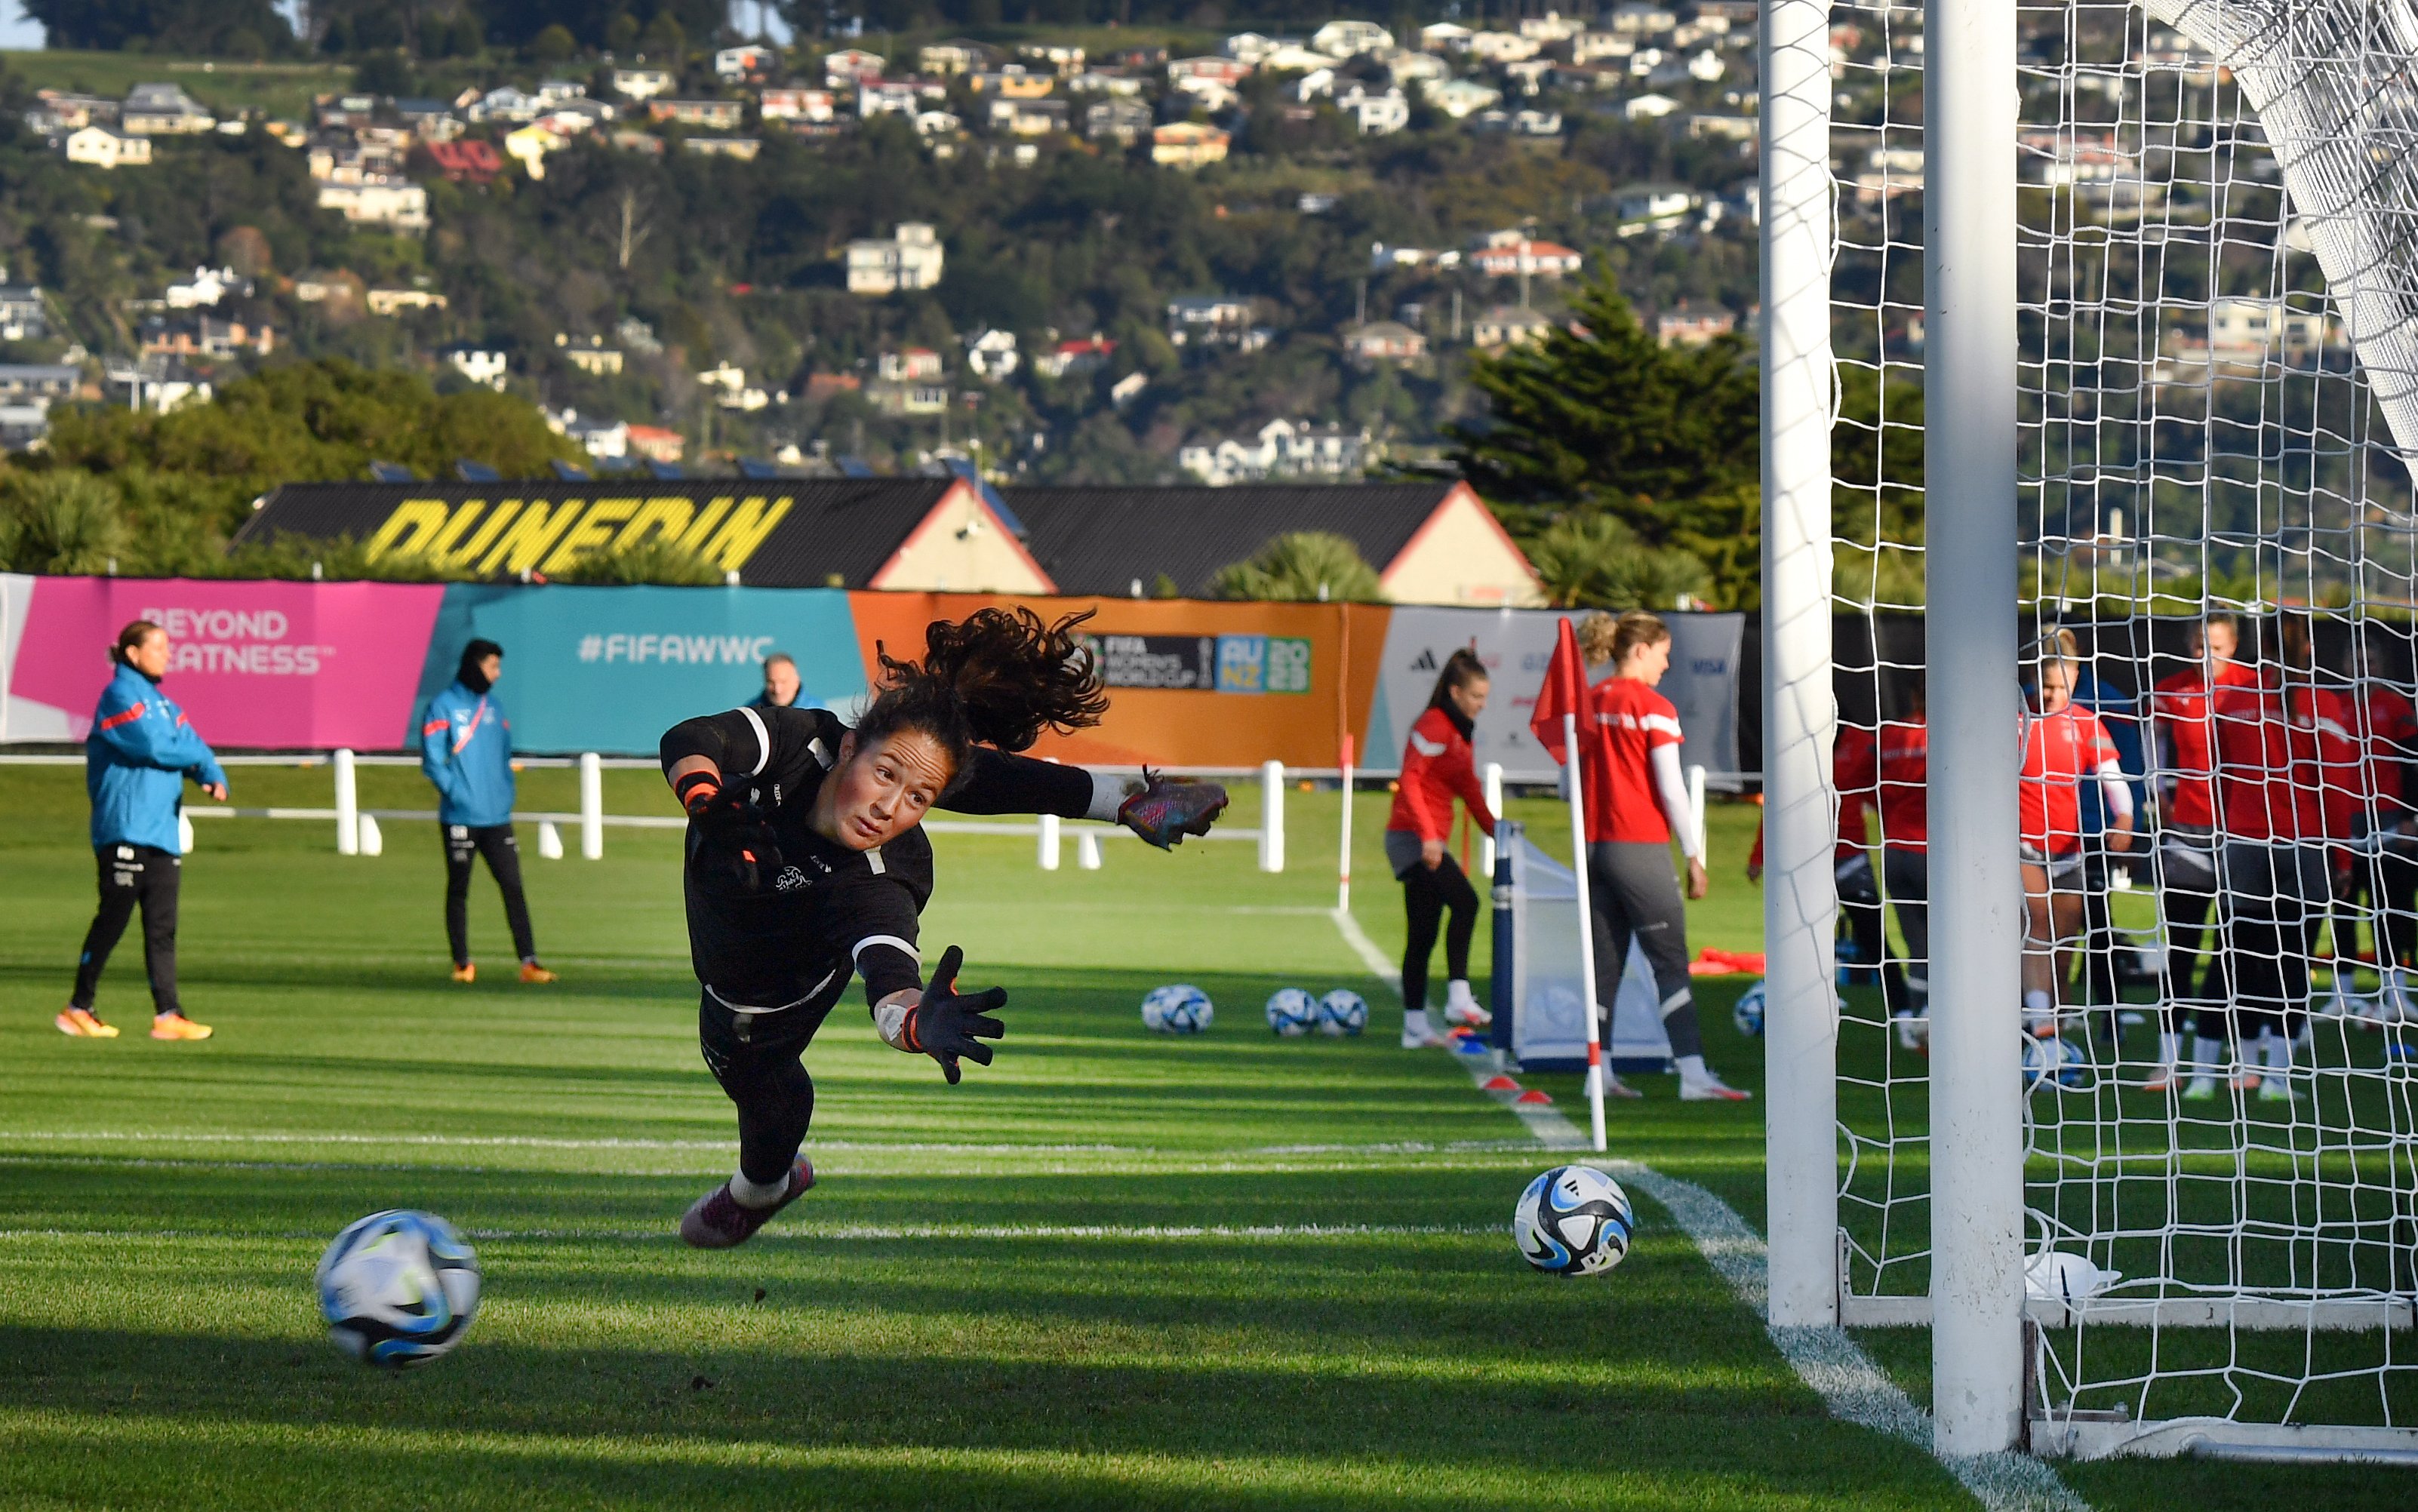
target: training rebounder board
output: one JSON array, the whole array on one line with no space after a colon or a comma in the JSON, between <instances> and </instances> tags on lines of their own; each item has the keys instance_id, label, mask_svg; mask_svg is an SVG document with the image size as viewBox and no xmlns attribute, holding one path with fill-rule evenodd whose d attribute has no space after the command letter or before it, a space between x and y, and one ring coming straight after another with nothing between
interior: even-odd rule
<instances>
[{"instance_id":1,"label":"training rebounder board","mask_svg":"<svg viewBox=\"0 0 2418 1512\"><path fill-rule=\"evenodd\" d=\"M1523 827L1511 820L1498 824L1495 888L1494 1039L1528 1070L1584 1070L1586 1059L1585 987L1581 949L1581 920L1575 875L1525 839ZM1632 941L1615 1005L1611 1040L1604 1050L1615 1070L1629 1072L1664 1071L1670 1067L1671 1050L1658 1013L1659 998L1644 956Z\"/></svg>"}]
</instances>

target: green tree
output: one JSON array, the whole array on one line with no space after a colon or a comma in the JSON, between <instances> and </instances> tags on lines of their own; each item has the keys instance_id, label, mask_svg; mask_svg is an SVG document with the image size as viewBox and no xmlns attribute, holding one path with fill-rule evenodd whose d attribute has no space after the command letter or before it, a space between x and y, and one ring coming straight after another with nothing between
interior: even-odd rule
<instances>
[{"instance_id":1,"label":"green tree","mask_svg":"<svg viewBox=\"0 0 2418 1512\"><path fill-rule=\"evenodd\" d=\"M14 480L0 498L0 559L18 572L62 574L85 574L115 571L130 553L131 538L121 513L115 490L84 473L62 471Z\"/></svg>"},{"instance_id":2,"label":"green tree","mask_svg":"<svg viewBox=\"0 0 2418 1512\"><path fill-rule=\"evenodd\" d=\"M1685 549L1647 546L1630 527L1613 515L1599 512L1568 515L1550 526L1527 549L1550 604L1562 608L1665 609L1677 607L1682 598L1702 598L1710 588L1712 577L1705 563Z\"/></svg>"},{"instance_id":3,"label":"green tree","mask_svg":"<svg viewBox=\"0 0 2418 1512\"><path fill-rule=\"evenodd\" d=\"M1222 568L1212 579L1211 592L1224 599L1284 602L1319 601L1382 602L1385 597L1379 577L1350 539L1335 533L1306 531L1275 536L1252 558Z\"/></svg>"},{"instance_id":4,"label":"green tree","mask_svg":"<svg viewBox=\"0 0 2418 1512\"><path fill-rule=\"evenodd\" d=\"M1476 360L1471 378L1490 403L1488 423L1450 427L1456 460L1483 495L1527 526L1575 508L1609 510L1656 546L1696 523L1688 501L1757 481L1759 473L1759 380L1742 342L1728 336L1701 346L1663 348L1642 326L1608 277L1578 290L1570 305L1577 329L1556 327L1542 342Z\"/></svg>"},{"instance_id":5,"label":"green tree","mask_svg":"<svg viewBox=\"0 0 2418 1512\"><path fill-rule=\"evenodd\" d=\"M725 582L724 572L697 554L656 538L626 547L582 555L554 581L572 584L617 586L639 585L710 586Z\"/></svg>"},{"instance_id":6,"label":"green tree","mask_svg":"<svg viewBox=\"0 0 2418 1512\"><path fill-rule=\"evenodd\" d=\"M119 51L138 42L149 51L251 55L269 47L283 52L293 45L293 31L271 0L18 0L23 15L43 25L49 49Z\"/></svg>"},{"instance_id":7,"label":"green tree","mask_svg":"<svg viewBox=\"0 0 2418 1512\"><path fill-rule=\"evenodd\" d=\"M576 55L579 44L570 29L558 23L543 27L531 40L528 53L536 61L552 64L563 62Z\"/></svg>"}]
</instances>

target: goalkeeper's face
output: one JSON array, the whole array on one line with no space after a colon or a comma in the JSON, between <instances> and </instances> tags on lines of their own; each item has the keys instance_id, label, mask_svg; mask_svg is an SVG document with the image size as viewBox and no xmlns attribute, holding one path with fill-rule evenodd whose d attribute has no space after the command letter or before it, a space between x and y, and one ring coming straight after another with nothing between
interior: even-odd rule
<instances>
[{"instance_id":1,"label":"goalkeeper's face","mask_svg":"<svg viewBox=\"0 0 2418 1512\"><path fill-rule=\"evenodd\" d=\"M826 837L857 851L869 850L892 841L920 822L955 773L943 745L923 731L906 727L875 741L861 744L855 732L843 738L837 764L826 778L818 795L815 828Z\"/></svg>"}]
</instances>

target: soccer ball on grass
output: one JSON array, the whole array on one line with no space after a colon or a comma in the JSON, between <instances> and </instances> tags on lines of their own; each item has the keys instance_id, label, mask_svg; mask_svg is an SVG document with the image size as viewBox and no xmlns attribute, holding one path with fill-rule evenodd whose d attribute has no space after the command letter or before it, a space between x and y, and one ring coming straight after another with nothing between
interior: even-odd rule
<instances>
[{"instance_id":1,"label":"soccer ball on grass","mask_svg":"<svg viewBox=\"0 0 2418 1512\"><path fill-rule=\"evenodd\" d=\"M1592 1168L1575 1165L1553 1168L1535 1178L1523 1192L1516 1208L1511 1230L1524 1259L1534 1267L1550 1274L1571 1276L1603 1274L1620 1263L1628 1252L1636 1225L1632 1205L1621 1187L1608 1174Z\"/></svg>"},{"instance_id":2,"label":"soccer ball on grass","mask_svg":"<svg viewBox=\"0 0 2418 1512\"><path fill-rule=\"evenodd\" d=\"M446 1220L420 1212L390 1209L358 1219L338 1235L320 1260L314 1275L321 1310L335 1342L358 1360L401 1369L424 1364L451 1352L467 1330L480 1299L481 1275L473 1250Z\"/></svg>"},{"instance_id":3,"label":"soccer ball on grass","mask_svg":"<svg viewBox=\"0 0 2418 1512\"><path fill-rule=\"evenodd\" d=\"M1733 1008L1734 1024L1740 1034L1747 1037L1760 1037L1764 1031L1767 982L1763 979L1758 979L1737 998Z\"/></svg>"},{"instance_id":4,"label":"soccer ball on grass","mask_svg":"<svg viewBox=\"0 0 2418 1512\"><path fill-rule=\"evenodd\" d=\"M1211 1000L1201 989L1190 985L1177 984L1154 988L1141 1002L1141 1015L1145 1027L1154 1031L1171 1034L1194 1034L1206 1031L1214 1020L1214 1009Z\"/></svg>"},{"instance_id":5,"label":"soccer ball on grass","mask_svg":"<svg viewBox=\"0 0 2418 1512\"><path fill-rule=\"evenodd\" d=\"M1285 987L1279 989L1268 999L1265 1011L1268 1026L1280 1037L1298 1037L1306 1034L1318 1025L1321 1011L1319 1002L1305 990L1297 987Z\"/></svg>"},{"instance_id":6,"label":"soccer ball on grass","mask_svg":"<svg viewBox=\"0 0 2418 1512\"><path fill-rule=\"evenodd\" d=\"M1369 1016L1368 1003L1360 995L1348 989L1338 988L1325 994L1318 1002L1318 1029L1321 1033L1332 1037L1357 1036L1365 1029Z\"/></svg>"}]
</instances>

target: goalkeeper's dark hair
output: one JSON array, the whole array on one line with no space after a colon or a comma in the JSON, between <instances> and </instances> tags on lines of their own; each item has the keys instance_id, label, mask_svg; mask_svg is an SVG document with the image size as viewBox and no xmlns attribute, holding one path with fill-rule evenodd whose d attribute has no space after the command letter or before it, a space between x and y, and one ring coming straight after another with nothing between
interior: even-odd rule
<instances>
[{"instance_id":1,"label":"goalkeeper's dark hair","mask_svg":"<svg viewBox=\"0 0 2418 1512\"><path fill-rule=\"evenodd\" d=\"M1491 681L1491 675L1473 648L1458 648L1450 653L1440 671L1427 706L1431 710L1449 707L1452 694L1475 681Z\"/></svg>"},{"instance_id":2,"label":"goalkeeper's dark hair","mask_svg":"<svg viewBox=\"0 0 2418 1512\"><path fill-rule=\"evenodd\" d=\"M926 629L925 654L919 663L895 658L877 643L884 684L855 727L860 748L905 729L916 729L938 741L952 761L953 782L965 773L976 743L1016 753L1030 748L1045 730L1067 731L1097 725L1109 703L1094 658L1076 632L1092 615L1087 611L1047 623L1030 608L979 609L959 621L934 620Z\"/></svg>"}]
</instances>

